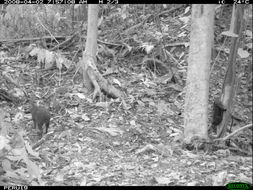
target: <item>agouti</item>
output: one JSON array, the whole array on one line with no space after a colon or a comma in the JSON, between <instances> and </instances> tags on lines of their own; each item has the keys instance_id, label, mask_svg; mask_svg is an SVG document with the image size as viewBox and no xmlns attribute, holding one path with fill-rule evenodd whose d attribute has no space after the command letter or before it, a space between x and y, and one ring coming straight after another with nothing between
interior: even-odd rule
<instances>
[{"instance_id":1,"label":"agouti","mask_svg":"<svg viewBox=\"0 0 253 190\"><path fill-rule=\"evenodd\" d=\"M30 111L32 115L32 119L34 124L34 127L37 131L39 128L40 132L40 136L42 137L43 133L43 126L44 124L46 129L45 133L47 133L49 127L50 119L50 115L49 111L45 108L41 106L37 106L36 104L32 102Z\"/></svg>"}]
</instances>

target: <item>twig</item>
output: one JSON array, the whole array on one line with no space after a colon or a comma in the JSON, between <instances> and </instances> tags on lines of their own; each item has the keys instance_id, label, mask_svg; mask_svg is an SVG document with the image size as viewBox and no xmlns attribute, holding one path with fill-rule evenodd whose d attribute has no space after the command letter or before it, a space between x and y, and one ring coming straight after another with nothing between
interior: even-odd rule
<instances>
[{"instance_id":1,"label":"twig","mask_svg":"<svg viewBox=\"0 0 253 190\"><path fill-rule=\"evenodd\" d=\"M230 137L234 135L240 131L245 129L248 128L252 127L252 123L250 124L249 124L240 128L236 130L232 133L228 135L225 137L217 139L214 139L214 141L225 141L230 138Z\"/></svg>"},{"instance_id":2,"label":"twig","mask_svg":"<svg viewBox=\"0 0 253 190\"><path fill-rule=\"evenodd\" d=\"M174 46L172 47L177 46L185 46L185 47L189 46L189 42L177 42L173 43L169 43L165 45L165 47L169 47Z\"/></svg>"},{"instance_id":3,"label":"twig","mask_svg":"<svg viewBox=\"0 0 253 190\"><path fill-rule=\"evenodd\" d=\"M38 147L42 144L49 139L49 137L53 135L54 132L53 131L48 133L44 136L42 137L44 138L42 138L36 143L32 146L32 149L36 149Z\"/></svg>"},{"instance_id":4,"label":"twig","mask_svg":"<svg viewBox=\"0 0 253 190\"><path fill-rule=\"evenodd\" d=\"M73 34L70 38L66 38L66 40L61 43L58 42L58 45L50 49L50 51L53 51L62 46L66 44L75 38L78 34L79 33L77 33Z\"/></svg>"},{"instance_id":5,"label":"twig","mask_svg":"<svg viewBox=\"0 0 253 190\"><path fill-rule=\"evenodd\" d=\"M154 15L151 15L146 18L141 22L135 25L124 31L125 35L126 34L130 31L141 26L143 26L146 21ZM181 6L179 7L175 7L168 10L166 10L160 13L155 15L156 16L160 17L161 16L164 14L167 14L176 10L180 8L181 8Z\"/></svg>"},{"instance_id":6,"label":"twig","mask_svg":"<svg viewBox=\"0 0 253 190\"><path fill-rule=\"evenodd\" d=\"M107 45L118 46L124 46L124 44L117 44L109 42L105 42L101 40L97 39L97 42L102 43Z\"/></svg>"},{"instance_id":7,"label":"twig","mask_svg":"<svg viewBox=\"0 0 253 190\"><path fill-rule=\"evenodd\" d=\"M181 8L183 5L182 6L176 7L174 7L168 10L166 10L158 14L158 16L160 16L164 14L167 14Z\"/></svg>"},{"instance_id":8,"label":"twig","mask_svg":"<svg viewBox=\"0 0 253 190\"><path fill-rule=\"evenodd\" d=\"M224 47L225 49L225 44L227 40L227 37L225 37L225 39L222 45L220 51L219 49L218 53L214 59L212 66L210 70L210 72L211 74L214 67L217 62L217 58L218 59L221 52ZM216 48L214 47L213 47L214 49Z\"/></svg>"},{"instance_id":9,"label":"twig","mask_svg":"<svg viewBox=\"0 0 253 190\"><path fill-rule=\"evenodd\" d=\"M49 30L43 25L38 16L37 17L37 18L42 27L47 31L48 31L48 32L59 45L59 42L57 40Z\"/></svg>"},{"instance_id":10,"label":"twig","mask_svg":"<svg viewBox=\"0 0 253 190\"><path fill-rule=\"evenodd\" d=\"M15 86L19 88L20 87L17 82L17 81L14 80L8 73L4 72L3 73L3 77L9 82L15 85Z\"/></svg>"}]
</instances>

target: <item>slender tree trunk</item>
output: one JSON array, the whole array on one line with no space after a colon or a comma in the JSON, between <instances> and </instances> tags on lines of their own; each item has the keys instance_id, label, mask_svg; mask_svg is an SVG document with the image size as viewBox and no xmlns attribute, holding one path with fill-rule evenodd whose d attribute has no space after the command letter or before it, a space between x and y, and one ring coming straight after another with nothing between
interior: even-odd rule
<instances>
[{"instance_id":1,"label":"slender tree trunk","mask_svg":"<svg viewBox=\"0 0 253 190\"><path fill-rule=\"evenodd\" d=\"M82 66L84 85L88 90L89 92L93 90L93 100L97 98L98 97L101 101L103 96L102 91L107 95L114 98L121 98L122 96L121 92L115 88L105 79L103 77L99 72L96 66L97 60L96 61L97 45L97 41L98 31L97 27L98 21L98 12L99 8L98 5L89 5L88 8L88 25L87 38L86 43L85 50L83 53Z\"/></svg>"},{"instance_id":2,"label":"slender tree trunk","mask_svg":"<svg viewBox=\"0 0 253 190\"><path fill-rule=\"evenodd\" d=\"M207 5L199 4L192 6L192 20L190 42L190 51L189 56L187 78L185 103L184 118L184 132L185 142L188 143L191 141L192 137L199 137L204 139L208 139L208 104L209 82L209 74L211 58L211 47L213 39L214 23L214 5Z\"/></svg>"}]
</instances>

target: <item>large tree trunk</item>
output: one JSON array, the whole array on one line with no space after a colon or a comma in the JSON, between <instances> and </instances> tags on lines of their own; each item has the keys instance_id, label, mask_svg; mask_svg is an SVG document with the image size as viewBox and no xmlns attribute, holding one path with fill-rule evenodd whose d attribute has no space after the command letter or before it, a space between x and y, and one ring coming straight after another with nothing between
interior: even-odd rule
<instances>
[{"instance_id":1,"label":"large tree trunk","mask_svg":"<svg viewBox=\"0 0 253 190\"><path fill-rule=\"evenodd\" d=\"M209 82L209 74L211 58L211 46L213 42L214 14L214 5L192 5L192 20L190 42L190 48L188 65L187 80L187 85L185 102L184 119L184 141L189 144L193 137L198 137L204 139L208 139L208 104Z\"/></svg>"},{"instance_id":2,"label":"large tree trunk","mask_svg":"<svg viewBox=\"0 0 253 190\"><path fill-rule=\"evenodd\" d=\"M98 9L98 5L89 5L88 8L88 25L87 38L86 43L85 50L83 53L83 62L82 66L84 85L89 91L93 91L93 100L98 97L100 101L102 97L102 91L107 95L108 95L115 98L121 97L121 93L115 88L105 79L103 77L99 72L96 66L96 62L97 62L96 58L97 46L97 37Z\"/></svg>"}]
</instances>

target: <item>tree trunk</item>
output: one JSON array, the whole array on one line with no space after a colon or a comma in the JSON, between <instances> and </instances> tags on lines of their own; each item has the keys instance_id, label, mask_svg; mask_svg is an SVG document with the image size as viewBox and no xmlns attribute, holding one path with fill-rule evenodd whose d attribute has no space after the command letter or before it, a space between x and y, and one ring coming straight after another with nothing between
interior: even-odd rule
<instances>
[{"instance_id":1,"label":"tree trunk","mask_svg":"<svg viewBox=\"0 0 253 190\"><path fill-rule=\"evenodd\" d=\"M214 5L199 5L192 5L192 20L190 42L190 48L188 66L187 78L185 103L184 118L184 140L186 143L190 143L193 137L198 137L204 139L208 139L208 104L209 82L209 74L211 58L211 47L213 42L214 18Z\"/></svg>"},{"instance_id":2,"label":"tree trunk","mask_svg":"<svg viewBox=\"0 0 253 190\"><path fill-rule=\"evenodd\" d=\"M115 88L105 79L103 77L99 72L96 66L97 40L97 36L98 30L97 32L98 14L98 5L89 5L88 8L88 25L87 38L86 43L85 50L83 53L82 66L84 85L90 92L93 91L93 100L98 97L100 101L102 98L102 91L107 95L111 97L116 98L122 97L120 91L119 91Z\"/></svg>"},{"instance_id":3,"label":"tree trunk","mask_svg":"<svg viewBox=\"0 0 253 190\"><path fill-rule=\"evenodd\" d=\"M232 37L232 41L228 63L228 66L223 85L222 89L222 93L220 99L221 104L222 102L222 106L226 108L225 112L222 116L222 120L221 125L217 126L218 130L217 135L218 138L223 137L227 130L227 126L229 121L231 117L231 106L233 105L234 87L235 82L236 78L236 61L237 53L241 36L242 34L243 27L243 23L244 17L243 19L244 9L244 5L236 5L235 18L236 18L234 21L232 20L234 27L235 28L231 28L232 32L238 36L236 37Z\"/></svg>"}]
</instances>

